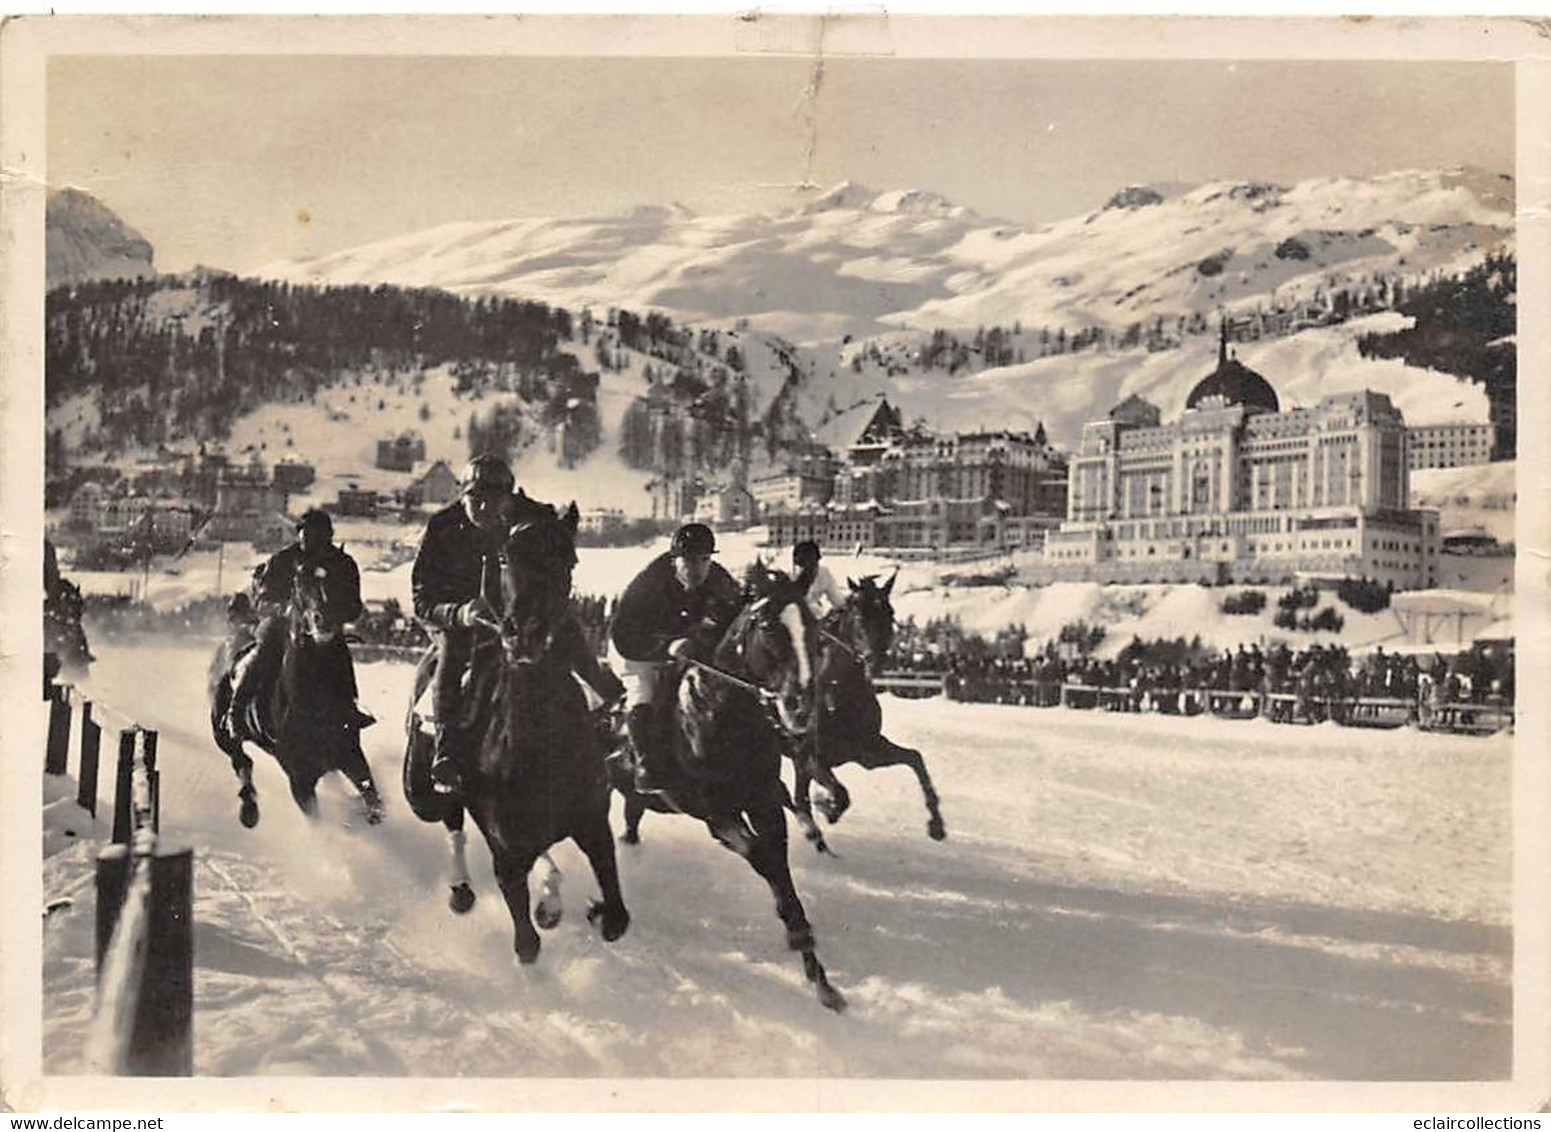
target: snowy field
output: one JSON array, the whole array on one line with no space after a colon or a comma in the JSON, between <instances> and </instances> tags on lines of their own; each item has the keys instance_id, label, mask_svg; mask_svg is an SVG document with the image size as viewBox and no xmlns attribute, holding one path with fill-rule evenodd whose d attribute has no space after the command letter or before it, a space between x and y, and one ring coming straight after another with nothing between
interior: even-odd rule
<instances>
[{"instance_id":1,"label":"snowy field","mask_svg":"<svg viewBox=\"0 0 1551 1132\"><path fill-rule=\"evenodd\" d=\"M830 837L839 859L817 858L799 838L792 847L793 869L832 977L851 1002L843 1017L816 1005L756 876L686 819L648 816L641 846L619 852L632 928L617 944L603 945L579 914L596 889L579 852L559 849L569 908L534 969L511 963L511 928L482 843L470 842L479 906L465 919L446 911L443 835L409 815L397 788L408 667L362 666L363 700L384 722L365 733L367 752L391 809L381 828L344 828L354 809L338 780L322 788L323 820L311 825L290 806L278 768L257 756L263 822L250 832L236 822L235 780L207 737L203 691L208 649L103 646L90 691L161 729L163 837L196 846L196 1073L205 1075L768 1076L1428 1080L1507 1078L1511 1070L1510 740L1089 713L886 699L887 732L924 752L942 797L949 840L929 842L920 794L908 771L843 772L856 804ZM101 837L63 800L50 807L43 896L73 901L44 924L44 1058L49 1073L72 1072L90 1011L92 982L91 844L61 836L63 825Z\"/></svg>"}]
</instances>

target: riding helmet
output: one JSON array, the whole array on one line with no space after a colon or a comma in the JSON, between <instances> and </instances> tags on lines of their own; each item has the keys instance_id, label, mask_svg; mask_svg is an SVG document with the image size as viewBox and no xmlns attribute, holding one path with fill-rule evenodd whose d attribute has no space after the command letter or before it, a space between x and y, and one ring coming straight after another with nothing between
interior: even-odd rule
<instances>
[{"instance_id":1,"label":"riding helmet","mask_svg":"<svg viewBox=\"0 0 1551 1132\"><path fill-rule=\"evenodd\" d=\"M515 482L513 473L505 461L491 454L482 454L473 458L466 466L460 479L460 491L465 495L475 491L494 494L507 494L511 492Z\"/></svg>"},{"instance_id":2,"label":"riding helmet","mask_svg":"<svg viewBox=\"0 0 1551 1132\"><path fill-rule=\"evenodd\" d=\"M672 539L669 553L674 556L708 556L717 552L713 531L703 523L690 523L678 528Z\"/></svg>"},{"instance_id":3,"label":"riding helmet","mask_svg":"<svg viewBox=\"0 0 1551 1132\"><path fill-rule=\"evenodd\" d=\"M296 530L300 532L311 527L315 527L330 535L332 534L333 526L331 518L326 511L318 508L311 508L303 513L296 522Z\"/></svg>"}]
</instances>

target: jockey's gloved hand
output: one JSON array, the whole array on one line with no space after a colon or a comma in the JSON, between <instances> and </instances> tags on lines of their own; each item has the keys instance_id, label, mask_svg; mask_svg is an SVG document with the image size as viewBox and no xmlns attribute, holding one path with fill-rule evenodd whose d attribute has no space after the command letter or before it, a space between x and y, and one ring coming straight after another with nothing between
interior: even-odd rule
<instances>
[{"instance_id":1,"label":"jockey's gloved hand","mask_svg":"<svg viewBox=\"0 0 1551 1132\"><path fill-rule=\"evenodd\" d=\"M674 659L684 659L690 655L693 650L691 641L687 638L676 638L667 645L667 655Z\"/></svg>"},{"instance_id":2,"label":"jockey's gloved hand","mask_svg":"<svg viewBox=\"0 0 1551 1132\"><path fill-rule=\"evenodd\" d=\"M494 623L497 619L495 614L489 603L481 596L464 603L458 610L457 619L460 626L471 627L483 623Z\"/></svg>"}]
</instances>

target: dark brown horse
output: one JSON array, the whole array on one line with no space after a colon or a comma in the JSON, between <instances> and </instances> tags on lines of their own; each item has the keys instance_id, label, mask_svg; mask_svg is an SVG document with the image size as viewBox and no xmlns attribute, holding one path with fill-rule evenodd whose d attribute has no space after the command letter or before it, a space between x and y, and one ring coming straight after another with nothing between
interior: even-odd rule
<instances>
[{"instance_id":1,"label":"dark brown horse","mask_svg":"<svg viewBox=\"0 0 1551 1132\"><path fill-rule=\"evenodd\" d=\"M894 614L890 598L895 576L880 586L872 575L850 583L850 595L845 605L829 617L822 628L818 669L819 711L817 724L791 752L796 773L794 805L807 837L823 852L827 847L811 816L810 787L817 780L823 791L818 803L828 822L836 823L850 805L849 793L832 770L850 762L870 770L890 766L906 766L914 772L921 787L928 815L927 833L934 841L947 836L938 797L920 751L894 743L882 734L882 714L870 674L881 669L894 635Z\"/></svg>"},{"instance_id":2,"label":"dark brown horse","mask_svg":"<svg viewBox=\"0 0 1551 1132\"><path fill-rule=\"evenodd\" d=\"M535 962L542 946L530 908L528 874L550 847L569 837L587 857L603 894L588 913L606 941L623 936L630 920L621 892L608 813L610 796L604 765L605 748L574 674L586 647L569 605L575 558L574 538L579 516L574 504L561 516L548 507L519 521L510 531L502 554L500 623L473 654L469 689L477 704L468 756L461 760L462 794L443 817L450 831L461 826L461 811L466 807L490 847L495 873L514 924L514 949L521 963ZM540 926L552 928L559 918L558 896L549 915L540 914Z\"/></svg>"},{"instance_id":3,"label":"dark brown horse","mask_svg":"<svg viewBox=\"0 0 1551 1132\"><path fill-rule=\"evenodd\" d=\"M784 574L762 568L761 589L732 622L708 663L691 662L663 707L661 737L669 746L677 774L665 797L636 795L625 759L611 759L613 783L625 798L633 829L646 809L699 818L718 842L745 858L770 888L791 949L801 952L805 974L825 1007L843 1011L846 999L831 984L815 950L814 934L790 874L785 808L790 803L780 776L783 742L807 732L814 719L815 625L796 585Z\"/></svg>"},{"instance_id":4,"label":"dark brown horse","mask_svg":"<svg viewBox=\"0 0 1551 1132\"><path fill-rule=\"evenodd\" d=\"M240 820L249 829L258 823L259 811L251 761L243 743L253 742L273 756L286 774L295 803L309 816L317 816L316 785L324 775L337 770L357 789L365 820L372 825L382 821L382 804L361 747L353 705L337 695L343 685L339 665L347 659L340 610L348 598L343 589L350 581L321 567L299 570L286 613L286 632L277 677L231 731L226 718L232 692L232 666L227 661L227 644L222 645L211 668L211 726L216 745L228 756L239 782Z\"/></svg>"}]
</instances>

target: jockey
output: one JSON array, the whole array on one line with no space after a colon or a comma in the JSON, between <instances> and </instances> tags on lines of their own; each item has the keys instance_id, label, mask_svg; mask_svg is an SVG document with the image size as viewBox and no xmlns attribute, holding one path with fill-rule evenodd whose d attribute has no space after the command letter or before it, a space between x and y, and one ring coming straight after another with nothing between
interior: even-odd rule
<instances>
[{"instance_id":1,"label":"jockey","mask_svg":"<svg viewBox=\"0 0 1551 1132\"><path fill-rule=\"evenodd\" d=\"M676 658L700 659L712 651L743 605L740 586L724 568L710 560L716 549L713 531L701 523L689 523L674 533L669 550L651 561L629 585L617 603L609 636L611 649L620 658L626 692L627 728L631 744L636 753L635 788L639 793L662 793L661 753L651 741L654 699L663 673Z\"/></svg>"},{"instance_id":2,"label":"jockey","mask_svg":"<svg viewBox=\"0 0 1551 1132\"><path fill-rule=\"evenodd\" d=\"M460 499L433 515L423 535L411 573L414 615L431 630L438 650L433 700L436 719L435 744L431 773L433 787L440 793L454 793L460 783L454 749L460 734L456 725L461 707L461 683L471 658L476 625L493 629L501 617L491 600L499 591L499 555L510 525L526 509L539 506L522 494L513 495L514 477L509 465L497 457L487 454L474 457L462 473Z\"/></svg>"},{"instance_id":3,"label":"jockey","mask_svg":"<svg viewBox=\"0 0 1551 1132\"><path fill-rule=\"evenodd\" d=\"M821 555L817 541L805 540L797 543L792 549L792 560L795 579L805 596L804 600L816 621L821 621L830 613L842 607L847 599L831 572L820 563Z\"/></svg>"},{"instance_id":4,"label":"jockey","mask_svg":"<svg viewBox=\"0 0 1551 1132\"><path fill-rule=\"evenodd\" d=\"M258 644L246 663L239 667L227 716L228 730L234 730L260 690L272 678L283 647L286 630L284 612L291 599L298 570L326 567L344 577L345 606L341 611L343 621L354 621L362 612L359 571L352 557L333 543L333 525L328 513L313 507L296 520L297 541L280 550L255 572L253 587L258 623L255 635ZM343 637L338 635L329 647L328 677L340 702L351 705L351 724L360 729L371 725L376 720L355 705L358 692L348 647Z\"/></svg>"}]
</instances>

